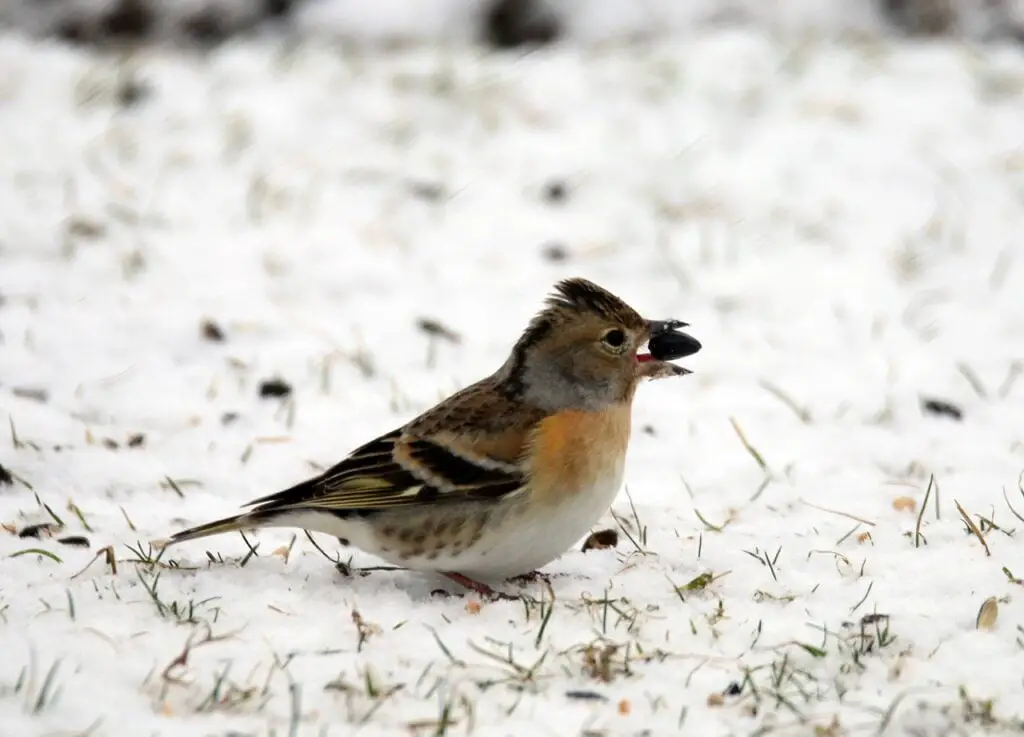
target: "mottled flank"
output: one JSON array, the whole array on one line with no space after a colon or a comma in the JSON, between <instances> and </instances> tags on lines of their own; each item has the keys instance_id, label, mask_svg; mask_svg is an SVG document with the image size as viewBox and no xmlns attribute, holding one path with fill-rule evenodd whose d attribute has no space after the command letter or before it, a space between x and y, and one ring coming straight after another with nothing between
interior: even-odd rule
<instances>
[{"instance_id":1,"label":"mottled flank","mask_svg":"<svg viewBox=\"0 0 1024 737\"><path fill-rule=\"evenodd\" d=\"M493 514L482 508L478 512L456 515L446 514L440 510L436 513L427 511L416 515L403 517L391 516L388 521L377 526L374 535L382 551L395 554L407 563L411 563L435 560L442 555L447 558L456 559L481 540L489 522L493 520Z\"/></svg>"}]
</instances>

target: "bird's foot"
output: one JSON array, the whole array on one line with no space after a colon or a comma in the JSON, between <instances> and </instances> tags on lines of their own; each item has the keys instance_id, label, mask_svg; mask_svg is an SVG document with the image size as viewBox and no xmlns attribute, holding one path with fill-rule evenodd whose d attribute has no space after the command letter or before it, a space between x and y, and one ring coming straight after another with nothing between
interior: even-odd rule
<instances>
[{"instance_id":1,"label":"bird's foot","mask_svg":"<svg viewBox=\"0 0 1024 737\"><path fill-rule=\"evenodd\" d=\"M462 574L454 572L445 572L441 575L487 599L492 600L518 600L518 597L498 591L485 584L470 578Z\"/></svg>"},{"instance_id":2,"label":"bird's foot","mask_svg":"<svg viewBox=\"0 0 1024 737\"><path fill-rule=\"evenodd\" d=\"M551 581L551 576L536 570L530 572L509 578L509 581L516 584L523 585L540 581L550 585Z\"/></svg>"}]
</instances>

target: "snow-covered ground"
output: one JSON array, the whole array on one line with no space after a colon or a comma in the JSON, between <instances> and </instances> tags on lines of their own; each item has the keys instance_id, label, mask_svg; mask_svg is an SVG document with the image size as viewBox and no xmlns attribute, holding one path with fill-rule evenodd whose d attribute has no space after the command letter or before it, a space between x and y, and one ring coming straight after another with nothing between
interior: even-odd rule
<instances>
[{"instance_id":1,"label":"snow-covered ground","mask_svg":"<svg viewBox=\"0 0 1024 737\"><path fill-rule=\"evenodd\" d=\"M6 433L0 463L13 477L0 491L0 664L0 734L31 735L516 735L953 735L1020 731L1024 718L1024 520L1024 491L1024 380L1013 382L1024 356L1024 59L1013 49L875 42L817 43L723 30L677 44L542 51L519 57L423 47L382 55L268 41L230 43L206 59L163 50L114 59L8 35L0 38L0 421ZM648 316L685 318L705 349L685 362L695 375L641 388L624 491L603 526L625 529L615 550L571 551L550 567L553 595L531 583L524 604L431 596L441 581L400 571L338 572L334 541L281 529L248 537L230 535L173 548L155 565L147 542L294 482L496 367L555 280L581 274L613 290ZM278 377L295 387L290 399L259 397L259 383ZM956 403L961 421L921 409L928 398ZM64 526L35 538L15 534L58 517ZM459 334L456 342L423 331L425 317ZM378 563L357 552L352 568ZM59 542L82 535L89 549Z\"/></svg>"}]
</instances>

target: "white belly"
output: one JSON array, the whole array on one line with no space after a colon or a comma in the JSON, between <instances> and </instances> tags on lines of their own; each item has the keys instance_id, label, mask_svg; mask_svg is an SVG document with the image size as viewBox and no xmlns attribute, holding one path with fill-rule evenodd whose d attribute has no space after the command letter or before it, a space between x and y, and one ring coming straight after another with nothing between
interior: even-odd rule
<instances>
[{"instance_id":1,"label":"white belly","mask_svg":"<svg viewBox=\"0 0 1024 737\"><path fill-rule=\"evenodd\" d=\"M564 503L554 507L534 507L520 512L514 511L508 517L509 527L485 537L474 550L466 552L451 564L458 565L457 571L472 578L487 579L501 579L525 574L539 569L566 553L583 537L608 509L616 496L621 485L622 475L620 471L605 477L590 491L568 497ZM508 534L513 526L516 533Z\"/></svg>"},{"instance_id":2,"label":"white belly","mask_svg":"<svg viewBox=\"0 0 1024 737\"><path fill-rule=\"evenodd\" d=\"M559 504L525 504L518 501L512 503L505 509L500 523L491 525L474 546L453 557L441 556L434 559L407 559L397 563L411 569L456 572L480 580L500 580L533 572L553 561L572 548L607 511L621 487L624 468L624 458L619 458L598 477L589 489L567 494Z\"/></svg>"}]
</instances>

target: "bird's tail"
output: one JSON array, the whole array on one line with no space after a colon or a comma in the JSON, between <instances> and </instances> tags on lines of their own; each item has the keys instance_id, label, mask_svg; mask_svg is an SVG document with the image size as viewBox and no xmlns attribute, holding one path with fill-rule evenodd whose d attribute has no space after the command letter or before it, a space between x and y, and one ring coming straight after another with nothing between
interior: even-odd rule
<instances>
[{"instance_id":1,"label":"bird's tail","mask_svg":"<svg viewBox=\"0 0 1024 737\"><path fill-rule=\"evenodd\" d=\"M280 515L276 513L259 511L235 515L183 530L172 535L168 538L153 542L154 546L160 548L187 541L224 533L265 526L274 521Z\"/></svg>"}]
</instances>

